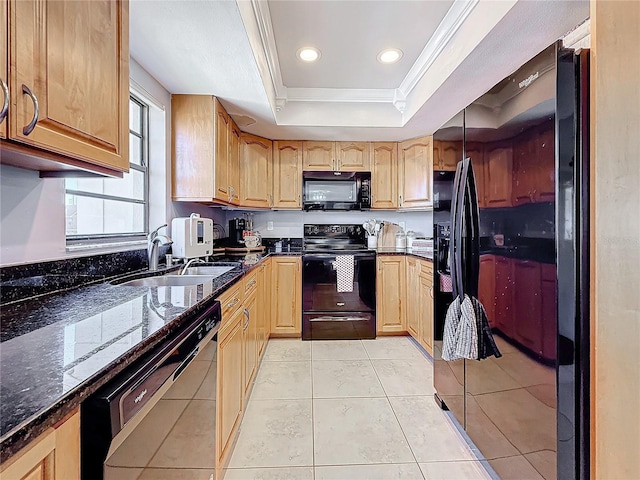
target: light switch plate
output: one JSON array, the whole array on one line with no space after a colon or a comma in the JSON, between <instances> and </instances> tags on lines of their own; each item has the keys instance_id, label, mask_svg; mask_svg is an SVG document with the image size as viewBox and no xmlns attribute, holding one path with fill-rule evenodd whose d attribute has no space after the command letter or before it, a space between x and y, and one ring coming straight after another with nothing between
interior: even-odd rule
<instances>
[{"instance_id":1,"label":"light switch plate","mask_svg":"<svg viewBox=\"0 0 640 480\"><path fill-rule=\"evenodd\" d=\"M272 231L274 228L274 226L273 221L268 221L267 224L267 229L268 231Z\"/></svg>"}]
</instances>

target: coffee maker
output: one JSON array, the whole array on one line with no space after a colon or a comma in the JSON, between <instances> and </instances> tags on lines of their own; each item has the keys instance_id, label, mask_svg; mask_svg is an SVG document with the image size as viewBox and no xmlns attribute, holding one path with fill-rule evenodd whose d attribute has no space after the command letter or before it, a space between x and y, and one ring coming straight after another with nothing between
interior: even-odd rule
<instances>
[{"instance_id":1,"label":"coffee maker","mask_svg":"<svg viewBox=\"0 0 640 480\"><path fill-rule=\"evenodd\" d=\"M244 237L246 229L246 220L242 218L236 218L229 220L229 247L245 247Z\"/></svg>"}]
</instances>

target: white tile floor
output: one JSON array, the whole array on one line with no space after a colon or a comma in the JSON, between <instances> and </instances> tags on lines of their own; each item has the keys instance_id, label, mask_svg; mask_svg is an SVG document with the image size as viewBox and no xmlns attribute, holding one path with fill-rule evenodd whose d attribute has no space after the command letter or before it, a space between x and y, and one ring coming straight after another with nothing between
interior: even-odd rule
<instances>
[{"instance_id":1,"label":"white tile floor","mask_svg":"<svg viewBox=\"0 0 640 480\"><path fill-rule=\"evenodd\" d=\"M475 480L492 478L478 461L448 415L437 407L433 398L432 364L408 337L382 337L374 340L304 342L290 339L271 339L268 345L224 480L392 480L396 479L457 480Z\"/></svg>"}]
</instances>

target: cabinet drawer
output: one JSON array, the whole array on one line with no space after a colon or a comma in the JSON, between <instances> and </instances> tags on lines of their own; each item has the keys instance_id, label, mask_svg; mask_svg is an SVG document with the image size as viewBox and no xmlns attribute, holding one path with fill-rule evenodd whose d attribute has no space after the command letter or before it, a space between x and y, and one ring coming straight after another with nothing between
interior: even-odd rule
<instances>
[{"instance_id":1,"label":"cabinet drawer","mask_svg":"<svg viewBox=\"0 0 640 480\"><path fill-rule=\"evenodd\" d=\"M232 314L241 307L244 297L244 282L239 281L222 294L218 299L221 303L222 321L224 326L225 321L229 319Z\"/></svg>"},{"instance_id":2,"label":"cabinet drawer","mask_svg":"<svg viewBox=\"0 0 640 480\"><path fill-rule=\"evenodd\" d=\"M433 273L433 263L429 261L427 261L421 260L420 263L421 267L420 271L422 272L420 273L427 273L430 275L434 274Z\"/></svg>"},{"instance_id":3,"label":"cabinet drawer","mask_svg":"<svg viewBox=\"0 0 640 480\"><path fill-rule=\"evenodd\" d=\"M243 281L244 285L244 292L246 298L251 294L257 291L258 275L258 268L256 268L246 275Z\"/></svg>"}]
</instances>

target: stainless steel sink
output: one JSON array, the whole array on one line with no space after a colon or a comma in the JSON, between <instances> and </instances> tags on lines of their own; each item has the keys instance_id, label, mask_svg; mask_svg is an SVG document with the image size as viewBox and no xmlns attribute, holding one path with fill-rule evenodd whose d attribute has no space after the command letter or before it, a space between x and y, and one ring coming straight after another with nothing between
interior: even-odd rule
<instances>
[{"instance_id":1,"label":"stainless steel sink","mask_svg":"<svg viewBox=\"0 0 640 480\"><path fill-rule=\"evenodd\" d=\"M234 266L193 266L186 269L185 275L196 275L194 276L203 275L217 277L237 267Z\"/></svg>"},{"instance_id":2,"label":"stainless steel sink","mask_svg":"<svg viewBox=\"0 0 640 480\"><path fill-rule=\"evenodd\" d=\"M155 286L159 287L170 286L188 286L206 283L216 277L212 275L165 275L163 276L156 276L137 279L118 284L122 286L147 286L151 287Z\"/></svg>"}]
</instances>

